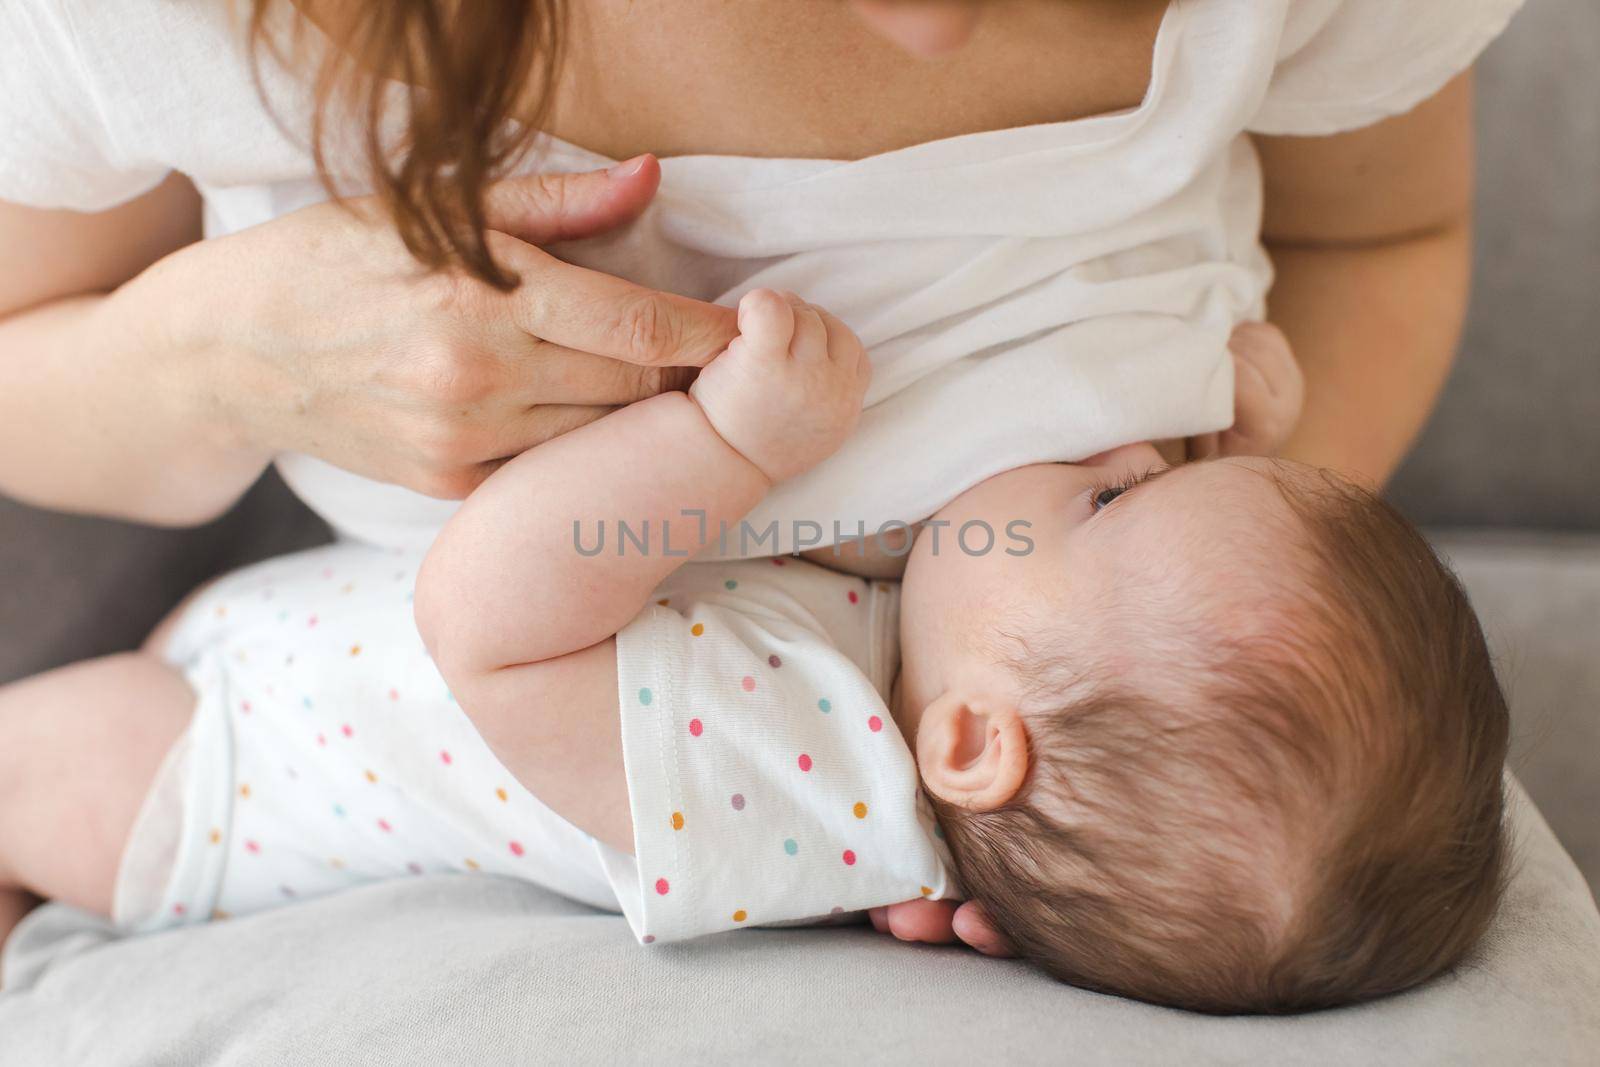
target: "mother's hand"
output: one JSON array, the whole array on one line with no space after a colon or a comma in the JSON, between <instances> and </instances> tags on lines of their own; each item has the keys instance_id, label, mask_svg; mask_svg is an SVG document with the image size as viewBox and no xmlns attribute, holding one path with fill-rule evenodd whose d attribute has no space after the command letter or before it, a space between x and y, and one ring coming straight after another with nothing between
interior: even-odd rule
<instances>
[{"instance_id":1,"label":"mother's hand","mask_svg":"<svg viewBox=\"0 0 1600 1067\"><path fill-rule=\"evenodd\" d=\"M687 384L693 373L737 335L734 310L655 291L557 260L536 246L600 233L633 219L653 197L661 174L654 158L645 157L603 172L510 179L493 188L488 206L491 251L500 265L521 278L517 289L503 293L460 272L423 273L373 199L314 206L224 238L195 245L158 264L141 282L179 311L161 327L173 387L229 446L261 454L301 451L365 476L444 498L462 498L504 459L633 401Z\"/></svg>"}]
</instances>

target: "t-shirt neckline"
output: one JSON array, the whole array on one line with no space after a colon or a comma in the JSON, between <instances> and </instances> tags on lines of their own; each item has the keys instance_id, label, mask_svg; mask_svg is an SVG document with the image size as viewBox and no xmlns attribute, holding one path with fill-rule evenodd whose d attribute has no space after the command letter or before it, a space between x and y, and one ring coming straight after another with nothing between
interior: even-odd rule
<instances>
[{"instance_id":1,"label":"t-shirt neckline","mask_svg":"<svg viewBox=\"0 0 1600 1067\"><path fill-rule=\"evenodd\" d=\"M1086 147L1114 140L1142 126L1164 96L1175 50L1181 38L1191 0L1168 0L1152 49L1148 84L1142 101L1132 108L1074 119L953 135L852 159L813 157L755 156L706 153L693 153L658 157L665 174L739 170L786 171L798 178L817 171L841 168L871 168L928 155L972 155L961 151L988 142L985 159L1011 154L1005 142L1026 142L1021 151L1030 150L1040 136L1050 137L1056 145ZM530 154L535 158L561 157L580 170L600 169L620 161L544 131L535 136Z\"/></svg>"}]
</instances>

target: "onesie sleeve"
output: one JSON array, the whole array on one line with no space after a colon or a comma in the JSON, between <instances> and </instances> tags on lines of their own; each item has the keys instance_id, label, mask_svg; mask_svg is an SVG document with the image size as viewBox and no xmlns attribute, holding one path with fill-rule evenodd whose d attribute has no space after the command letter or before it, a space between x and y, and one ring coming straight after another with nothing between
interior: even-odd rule
<instances>
[{"instance_id":1,"label":"onesie sleeve","mask_svg":"<svg viewBox=\"0 0 1600 1067\"><path fill-rule=\"evenodd\" d=\"M1322 136L1352 130L1410 111L1471 66L1488 44L1502 33L1524 0L1290 0L1279 57L1265 99L1247 128L1258 134Z\"/></svg>"},{"instance_id":2,"label":"onesie sleeve","mask_svg":"<svg viewBox=\"0 0 1600 1067\"><path fill-rule=\"evenodd\" d=\"M132 163L123 157L74 34L74 20L84 14L73 10L71 0L15 0L0 4L0 200L33 207L99 211L133 199L155 187L166 176L166 168Z\"/></svg>"},{"instance_id":3,"label":"onesie sleeve","mask_svg":"<svg viewBox=\"0 0 1600 1067\"><path fill-rule=\"evenodd\" d=\"M935 899L956 894L909 751L882 700L858 667L820 635L792 619L727 603L698 603L686 614L653 605L616 636L622 740L634 833L634 856L603 848L600 855L626 917L641 943L675 941L740 927L820 918L924 896Z\"/></svg>"}]
</instances>

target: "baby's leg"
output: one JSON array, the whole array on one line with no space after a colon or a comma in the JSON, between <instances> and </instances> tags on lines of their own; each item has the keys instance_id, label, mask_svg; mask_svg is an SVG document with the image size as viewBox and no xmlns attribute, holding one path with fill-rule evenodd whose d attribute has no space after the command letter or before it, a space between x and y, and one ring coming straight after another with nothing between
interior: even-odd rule
<instances>
[{"instance_id":1,"label":"baby's leg","mask_svg":"<svg viewBox=\"0 0 1600 1067\"><path fill-rule=\"evenodd\" d=\"M0 944L25 910L28 892L110 916L120 858L141 805L163 760L190 720L195 698L180 673L147 653L126 653L78 663L0 687Z\"/></svg>"}]
</instances>

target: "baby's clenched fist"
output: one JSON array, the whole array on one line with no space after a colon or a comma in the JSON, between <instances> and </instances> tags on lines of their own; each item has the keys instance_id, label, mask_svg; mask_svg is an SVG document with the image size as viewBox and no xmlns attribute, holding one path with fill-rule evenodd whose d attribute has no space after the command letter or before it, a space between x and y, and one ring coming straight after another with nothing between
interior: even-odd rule
<instances>
[{"instance_id":1,"label":"baby's clenched fist","mask_svg":"<svg viewBox=\"0 0 1600 1067\"><path fill-rule=\"evenodd\" d=\"M690 392L720 436L776 484L803 472L835 452L855 427L870 377L870 362L860 341L837 317L792 295L759 288L744 295L738 307L739 336L700 373Z\"/></svg>"}]
</instances>

